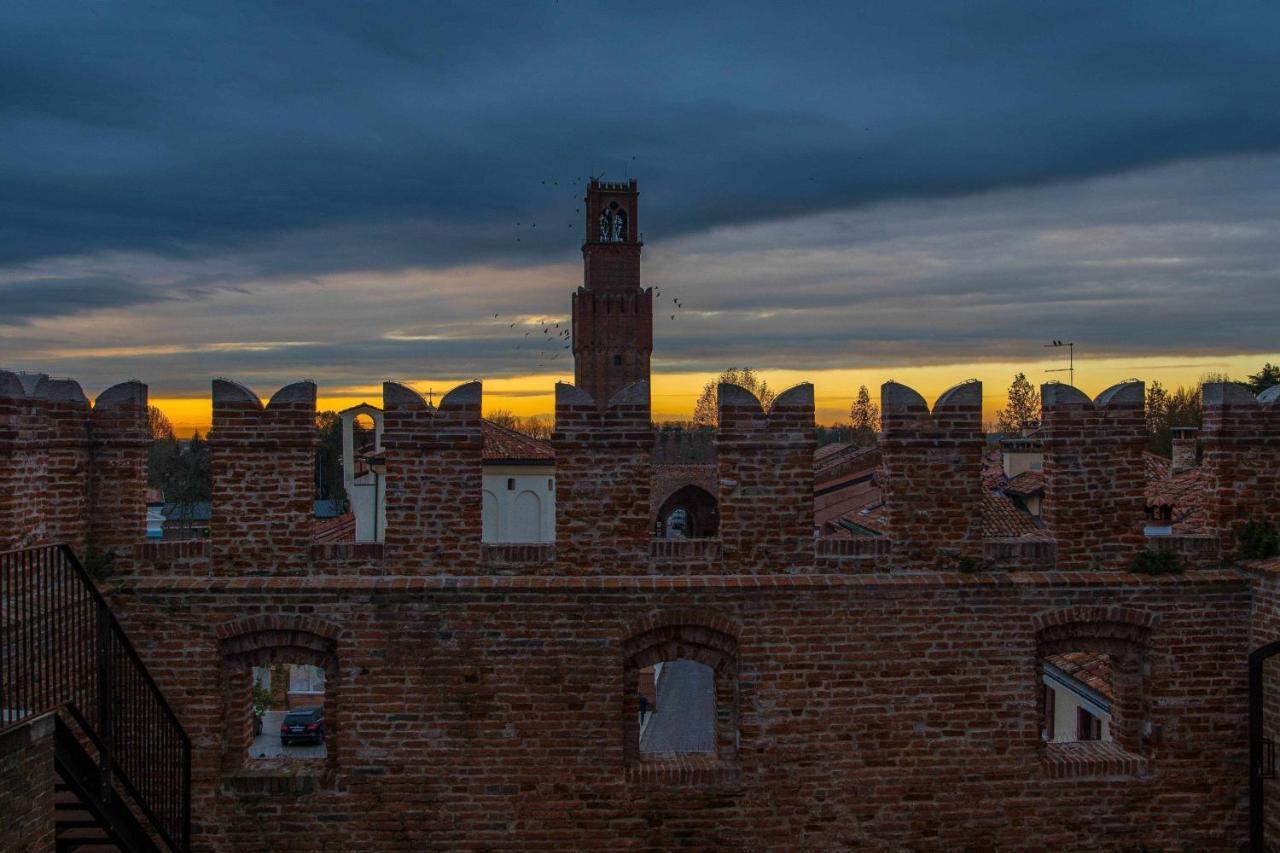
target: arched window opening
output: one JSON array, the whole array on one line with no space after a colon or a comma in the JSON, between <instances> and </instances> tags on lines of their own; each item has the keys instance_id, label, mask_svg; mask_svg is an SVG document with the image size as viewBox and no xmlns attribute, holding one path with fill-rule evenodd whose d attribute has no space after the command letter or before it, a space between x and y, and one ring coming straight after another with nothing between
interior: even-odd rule
<instances>
[{"instance_id":1,"label":"arched window opening","mask_svg":"<svg viewBox=\"0 0 1280 853\"><path fill-rule=\"evenodd\" d=\"M601 211L599 218L599 230L598 237L601 242L623 242L628 239L627 218L626 211L614 200Z\"/></svg>"},{"instance_id":2,"label":"arched window opening","mask_svg":"<svg viewBox=\"0 0 1280 853\"><path fill-rule=\"evenodd\" d=\"M1142 613L1132 613L1116 621L1095 621L1048 618L1037 634L1037 664L1035 678L1039 736L1054 775L1067 776L1095 773L1119 773L1142 772L1144 748L1152 733L1145 691L1147 660L1146 645L1150 627Z\"/></svg>"},{"instance_id":3,"label":"arched window opening","mask_svg":"<svg viewBox=\"0 0 1280 853\"><path fill-rule=\"evenodd\" d=\"M1058 743L1080 741L1111 741L1113 709L1115 698L1110 655L1101 652L1073 651L1046 655L1041 664L1044 693L1043 699L1044 713L1043 740Z\"/></svg>"},{"instance_id":4,"label":"arched window opening","mask_svg":"<svg viewBox=\"0 0 1280 853\"><path fill-rule=\"evenodd\" d=\"M313 759L326 757L326 723L324 711L325 673L323 668L314 664L277 662L268 666L253 666L253 724L254 738L248 749L250 759L308 758Z\"/></svg>"},{"instance_id":5,"label":"arched window opening","mask_svg":"<svg viewBox=\"0 0 1280 853\"><path fill-rule=\"evenodd\" d=\"M222 641L222 657L225 676L225 768L291 766L295 764L320 764L331 769L336 755L335 739L341 735L341 721L337 711L338 663L332 640L305 630L263 629L232 636Z\"/></svg>"},{"instance_id":6,"label":"arched window opening","mask_svg":"<svg viewBox=\"0 0 1280 853\"><path fill-rule=\"evenodd\" d=\"M625 643L626 714L624 729L624 754L631 765L660 761L681 756L700 755L723 764L736 762L738 745L738 683L735 638L704 625L678 625L653 628Z\"/></svg>"},{"instance_id":7,"label":"arched window opening","mask_svg":"<svg viewBox=\"0 0 1280 853\"><path fill-rule=\"evenodd\" d=\"M640 714L639 750L642 756L696 754L713 754L715 750L715 728L716 706L713 669L705 664L692 660L679 658L669 662L659 662L640 671Z\"/></svg>"},{"instance_id":8,"label":"arched window opening","mask_svg":"<svg viewBox=\"0 0 1280 853\"><path fill-rule=\"evenodd\" d=\"M657 538L670 539L699 538L715 538L719 532L718 504L715 497L701 487L691 484L682 487L671 494L663 503L657 512L654 533Z\"/></svg>"}]
</instances>

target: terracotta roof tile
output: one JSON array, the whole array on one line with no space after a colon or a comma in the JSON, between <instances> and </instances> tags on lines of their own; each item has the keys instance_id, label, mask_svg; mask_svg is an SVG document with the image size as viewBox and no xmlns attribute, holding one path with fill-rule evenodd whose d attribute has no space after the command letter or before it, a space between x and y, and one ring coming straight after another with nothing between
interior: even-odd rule
<instances>
[{"instance_id":1,"label":"terracotta roof tile","mask_svg":"<svg viewBox=\"0 0 1280 853\"><path fill-rule=\"evenodd\" d=\"M347 513L329 518L316 520L313 526L313 541L324 542L354 541L355 536L356 519L353 512Z\"/></svg>"},{"instance_id":2,"label":"terracotta roof tile","mask_svg":"<svg viewBox=\"0 0 1280 853\"><path fill-rule=\"evenodd\" d=\"M1114 701L1114 695L1111 663L1108 655L1094 652L1080 651L1045 656L1044 660L1068 675L1084 684L1110 701Z\"/></svg>"},{"instance_id":3,"label":"terracotta roof tile","mask_svg":"<svg viewBox=\"0 0 1280 853\"><path fill-rule=\"evenodd\" d=\"M1044 479L1042 471L1027 470L1020 473L1009 479L1004 485L1002 490L1005 494L1019 496L1029 496L1039 494L1044 491Z\"/></svg>"},{"instance_id":4,"label":"terracotta roof tile","mask_svg":"<svg viewBox=\"0 0 1280 853\"><path fill-rule=\"evenodd\" d=\"M542 461L553 462L555 458L554 450L549 442L540 440L492 422L485 419L482 424L483 438L483 460L488 461Z\"/></svg>"},{"instance_id":5,"label":"terracotta roof tile","mask_svg":"<svg viewBox=\"0 0 1280 853\"><path fill-rule=\"evenodd\" d=\"M1027 511L1017 504L1007 495L997 492L984 492L982 506L984 536L999 538L1041 538L1047 535L1036 523L1035 519Z\"/></svg>"}]
</instances>

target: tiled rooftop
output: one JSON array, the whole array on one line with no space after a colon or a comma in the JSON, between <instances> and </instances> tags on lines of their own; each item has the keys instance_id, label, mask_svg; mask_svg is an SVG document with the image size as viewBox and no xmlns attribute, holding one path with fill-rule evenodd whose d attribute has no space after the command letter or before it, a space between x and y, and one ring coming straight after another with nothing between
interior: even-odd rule
<instances>
[{"instance_id":1,"label":"tiled rooftop","mask_svg":"<svg viewBox=\"0 0 1280 853\"><path fill-rule=\"evenodd\" d=\"M483 424L483 457L484 461L554 462L555 454L551 444L489 421L485 420Z\"/></svg>"}]
</instances>

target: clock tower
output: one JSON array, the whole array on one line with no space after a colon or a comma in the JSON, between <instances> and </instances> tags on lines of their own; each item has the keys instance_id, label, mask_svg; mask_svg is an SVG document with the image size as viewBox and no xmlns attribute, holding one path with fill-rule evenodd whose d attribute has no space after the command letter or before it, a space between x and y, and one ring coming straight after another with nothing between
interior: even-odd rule
<instances>
[{"instance_id":1,"label":"clock tower","mask_svg":"<svg viewBox=\"0 0 1280 853\"><path fill-rule=\"evenodd\" d=\"M649 379L653 321L652 290L640 288L641 243L638 230L638 192L636 179L625 182L603 182L592 178L585 198L586 238L582 246L585 281L572 297L572 342L575 361L575 386L589 393L602 408L614 393L633 382Z\"/></svg>"}]
</instances>

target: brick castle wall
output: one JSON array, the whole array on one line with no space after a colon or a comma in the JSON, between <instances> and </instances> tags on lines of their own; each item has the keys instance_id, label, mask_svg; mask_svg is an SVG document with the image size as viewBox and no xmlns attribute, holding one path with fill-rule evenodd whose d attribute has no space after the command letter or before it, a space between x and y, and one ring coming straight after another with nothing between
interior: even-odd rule
<instances>
[{"instance_id":1,"label":"brick castle wall","mask_svg":"<svg viewBox=\"0 0 1280 853\"><path fill-rule=\"evenodd\" d=\"M895 559L931 566L953 564L960 559L976 560L982 556L982 458L985 445L982 427L982 383L972 382L952 387L938 398L932 412L917 391L890 381L881 388L882 433L879 446L885 475L882 488Z\"/></svg>"},{"instance_id":2,"label":"brick castle wall","mask_svg":"<svg viewBox=\"0 0 1280 853\"><path fill-rule=\"evenodd\" d=\"M443 397L438 408L433 408L415 391L397 383L384 383L385 407L383 441L386 463L386 555L390 559L425 570L473 571L480 564L482 529L482 456L483 440L481 422L482 388L478 381L458 386Z\"/></svg>"},{"instance_id":3,"label":"brick castle wall","mask_svg":"<svg viewBox=\"0 0 1280 853\"><path fill-rule=\"evenodd\" d=\"M0 849L8 851L50 851L54 849L55 821L54 786L54 718L51 713L20 724L0 733Z\"/></svg>"},{"instance_id":4,"label":"brick castle wall","mask_svg":"<svg viewBox=\"0 0 1280 853\"><path fill-rule=\"evenodd\" d=\"M1144 544L1145 492L1146 483L1143 450L1147 438L1144 415L1144 384L1136 381L1113 386L1092 400L1072 386L1057 383L1041 386L1045 491L1041 511L1045 526L1058 543L1057 566L1064 569L1126 569Z\"/></svg>"},{"instance_id":5,"label":"brick castle wall","mask_svg":"<svg viewBox=\"0 0 1280 853\"><path fill-rule=\"evenodd\" d=\"M305 569L310 556L314 494L315 410L316 388L312 382L300 382L279 389L264 408L258 396L242 385L225 380L213 381L213 420L208 438L212 456L212 510L210 525L215 570L224 573L256 573L299 572Z\"/></svg>"},{"instance_id":6,"label":"brick castle wall","mask_svg":"<svg viewBox=\"0 0 1280 853\"><path fill-rule=\"evenodd\" d=\"M555 432L552 441L556 454L556 544L557 572L564 574L616 573L645 563L651 533L649 515L653 442L648 381L627 386L612 396L603 408L587 392L562 382L556 386Z\"/></svg>"},{"instance_id":7,"label":"brick castle wall","mask_svg":"<svg viewBox=\"0 0 1280 853\"><path fill-rule=\"evenodd\" d=\"M1213 519L1223 556L1234 556L1238 546L1237 535L1249 520L1268 521L1280 528L1280 386L1274 386L1256 397L1247 387L1237 383L1206 383L1203 388L1203 422L1201 434L1204 448L1202 465L1208 474L1210 486L1205 500L1207 513Z\"/></svg>"},{"instance_id":8,"label":"brick castle wall","mask_svg":"<svg viewBox=\"0 0 1280 853\"><path fill-rule=\"evenodd\" d=\"M136 541L145 536L145 464L148 445L146 386L133 382L112 386L101 393L92 408L79 385L71 380L40 377L28 394L16 374L0 371L0 550L50 543L69 543L80 549L90 544L106 552Z\"/></svg>"},{"instance_id":9,"label":"brick castle wall","mask_svg":"<svg viewBox=\"0 0 1280 853\"><path fill-rule=\"evenodd\" d=\"M810 572L814 564L813 481L813 454L815 447L813 386L805 382L777 395L767 413L750 390L724 382L718 386L718 426L716 440L719 492L720 532L726 569L735 572Z\"/></svg>"},{"instance_id":10,"label":"brick castle wall","mask_svg":"<svg viewBox=\"0 0 1280 853\"><path fill-rule=\"evenodd\" d=\"M1245 741L1244 649L1248 640L1250 588L1237 574L1205 573L1177 583L1114 573L1106 583L1052 572L994 585L981 577L931 572L913 576L779 577L765 587L757 577L729 576L680 579L504 578L314 578L305 588L287 579L142 579L116 596L117 611L194 740L197 849L258 850L647 847L668 848L1101 849L1236 849L1244 834ZM1128 773L1098 772L1060 779L1039 738L1038 626L1106 620L1122 611L1139 612L1150 627L1143 649L1147 730ZM627 771L623 650L653 620L732 631L736 649L737 763L676 771L661 762ZM237 743L228 757L226 714L239 706L222 694L227 649L266 628L288 637L291 648L332 648L337 671L326 704L333 761L254 772Z\"/></svg>"}]
</instances>

